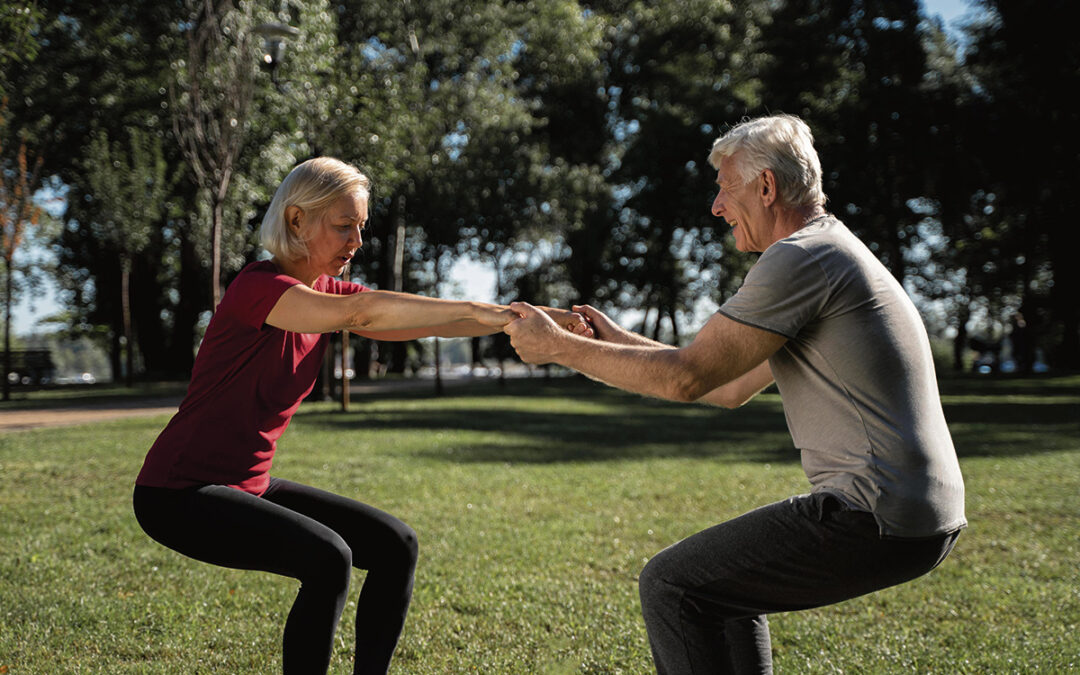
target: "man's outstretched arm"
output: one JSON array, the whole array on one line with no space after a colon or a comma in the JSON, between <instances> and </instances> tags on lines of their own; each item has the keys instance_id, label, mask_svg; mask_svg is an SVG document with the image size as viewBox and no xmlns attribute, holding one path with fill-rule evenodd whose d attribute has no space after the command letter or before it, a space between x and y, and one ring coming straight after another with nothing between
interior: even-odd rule
<instances>
[{"instance_id":1,"label":"man's outstretched arm","mask_svg":"<svg viewBox=\"0 0 1080 675\"><path fill-rule=\"evenodd\" d=\"M784 337L733 321L719 314L714 316L686 348L677 348L655 344L621 344L583 338L562 331L543 314L527 303L512 303L510 308L522 316L504 327L520 357L528 363L559 363L615 387L640 394L679 401L695 401L753 371L753 385L760 383L759 390L768 384L758 367L786 341Z\"/></svg>"}]
</instances>

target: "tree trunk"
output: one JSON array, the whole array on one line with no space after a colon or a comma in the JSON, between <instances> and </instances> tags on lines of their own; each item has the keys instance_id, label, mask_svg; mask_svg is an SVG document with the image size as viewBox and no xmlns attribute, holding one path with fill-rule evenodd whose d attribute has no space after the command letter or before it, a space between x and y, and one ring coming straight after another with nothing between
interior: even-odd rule
<instances>
[{"instance_id":1,"label":"tree trunk","mask_svg":"<svg viewBox=\"0 0 1080 675\"><path fill-rule=\"evenodd\" d=\"M393 244L393 250L391 282L394 292L404 292L404 256L406 233L405 211L406 207L406 198L403 194L398 196L397 203ZM401 374L405 373L407 360L407 342L399 341L392 343L387 351L389 356L388 371Z\"/></svg>"},{"instance_id":2,"label":"tree trunk","mask_svg":"<svg viewBox=\"0 0 1080 675\"><path fill-rule=\"evenodd\" d=\"M970 317L970 309L966 306L959 311L957 320L956 333L953 343L953 370L961 373L964 369L964 354L967 346L968 336L966 326L967 322Z\"/></svg>"},{"instance_id":3,"label":"tree trunk","mask_svg":"<svg viewBox=\"0 0 1080 675\"><path fill-rule=\"evenodd\" d=\"M441 374L441 356L440 341L438 337L434 337L435 379L435 392L436 396L440 396L444 393L444 389Z\"/></svg>"},{"instance_id":4,"label":"tree trunk","mask_svg":"<svg viewBox=\"0 0 1080 675\"><path fill-rule=\"evenodd\" d=\"M132 330L130 284L132 260L130 255L124 255L121 264L121 304L125 357L125 383L128 388L133 387L134 357L133 359L134 345Z\"/></svg>"},{"instance_id":5,"label":"tree trunk","mask_svg":"<svg viewBox=\"0 0 1080 675\"><path fill-rule=\"evenodd\" d=\"M349 395L350 379L348 374L349 366L349 359L350 333L347 328L341 331L341 368L342 376L341 380L342 392L341 402L342 404L342 411L347 412L349 409ZM346 263L343 276L346 281L350 281L351 271L350 265Z\"/></svg>"},{"instance_id":6,"label":"tree trunk","mask_svg":"<svg viewBox=\"0 0 1080 675\"><path fill-rule=\"evenodd\" d=\"M5 267L5 318L4 341L4 367L2 375L3 380L2 389L2 400L6 401L10 400L10 382L8 378L11 371L11 361L10 326L12 302L13 275L12 268L12 261L8 260Z\"/></svg>"},{"instance_id":7,"label":"tree trunk","mask_svg":"<svg viewBox=\"0 0 1080 675\"><path fill-rule=\"evenodd\" d=\"M679 346L680 342L680 333L677 320L677 313L673 302L669 308L669 318L671 323L673 335L672 345Z\"/></svg>"},{"instance_id":8,"label":"tree trunk","mask_svg":"<svg viewBox=\"0 0 1080 675\"><path fill-rule=\"evenodd\" d=\"M221 244L223 212L223 203L215 197L213 206L212 221L212 249L211 286L211 312L216 312L220 299Z\"/></svg>"}]
</instances>

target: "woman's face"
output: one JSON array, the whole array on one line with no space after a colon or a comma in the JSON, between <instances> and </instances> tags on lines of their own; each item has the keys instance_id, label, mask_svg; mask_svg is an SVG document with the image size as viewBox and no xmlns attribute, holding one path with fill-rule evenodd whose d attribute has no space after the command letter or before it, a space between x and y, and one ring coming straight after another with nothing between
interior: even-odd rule
<instances>
[{"instance_id":1,"label":"woman's face","mask_svg":"<svg viewBox=\"0 0 1080 675\"><path fill-rule=\"evenodd\" d=\"M309 255L307 262L311 272L316 275L340 276L362 244L362 231L368 219L368 205L366 196L362 193L351 193L341 197L333 203L319 216L314 217L311 222L304 222L305 233Z\"/></svg>"}]
</instances>

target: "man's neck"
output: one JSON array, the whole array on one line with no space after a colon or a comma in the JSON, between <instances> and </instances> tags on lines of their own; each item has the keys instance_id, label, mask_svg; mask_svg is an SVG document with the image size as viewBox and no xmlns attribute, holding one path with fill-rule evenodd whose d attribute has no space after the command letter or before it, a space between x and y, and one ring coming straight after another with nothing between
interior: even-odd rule
<instances>
[{"instance_id":1,"label":"man's neck","mask_svg":"<svg viewBox=\"0 0 1080 675\"><path fill-rule=\"evenodd\" d=\"M777 240L787 237L801 229L811 222L827 214L825 210L821 205L813 205L793 208L781 208L778 212L775 231L780 234Z\"/></svg>"}]
</instances>

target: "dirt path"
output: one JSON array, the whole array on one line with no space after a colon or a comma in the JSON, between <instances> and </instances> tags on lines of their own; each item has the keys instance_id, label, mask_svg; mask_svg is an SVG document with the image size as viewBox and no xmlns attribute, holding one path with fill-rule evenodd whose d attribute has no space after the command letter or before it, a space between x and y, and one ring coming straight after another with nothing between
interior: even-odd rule
<instances>
[{"instance_id":1,"label":"dirt path","mask_svg":"<svg viewBox=\"0 0 1080 675\"><path fill-rule=\"evenodd\" d=\"M182 399L181 395L167 396L150 396L142 398L124 398L73 403L55 407L0 411L0 434L38 428L84 424L125 418L164 415L171 415L175 413ZM431 390L434 386L433 380L418 378L406 380L388 380L354 383L350 387L351 396L360 396L384 393ZM484 380L467 378L444 378L444 386L448 388L463 386Z\"/></svg>"},{"instance_id":2,"label":"dirt path","mask_svg":"<svg viewBox=\"0 0 1080 675\"><path fill-rule=\"evenodd\" d=\"M175 396L112 401L97 402L49 408L0 411L0 433L4 433L38 428L75 425L117 419L158 415L170 415L176 412L181 397Z\"/></svg>"}]
</instances>

